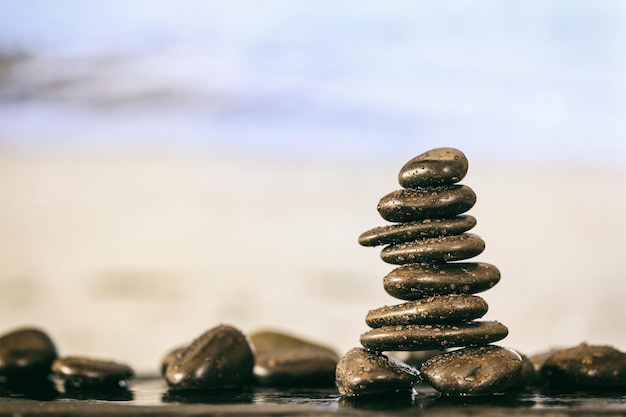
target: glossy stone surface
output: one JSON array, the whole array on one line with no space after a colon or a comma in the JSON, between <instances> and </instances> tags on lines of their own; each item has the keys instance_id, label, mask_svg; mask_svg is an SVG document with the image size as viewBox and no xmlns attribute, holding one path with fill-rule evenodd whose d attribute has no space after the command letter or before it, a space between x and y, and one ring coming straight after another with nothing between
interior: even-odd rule
<instances>
[{"instance_id":1,"label":"glossy stone surface","mask_svg":"<svg viewBox=\"0 0 626 417\"><path fill-rule=\"evenodd\" d=\"M475 294L490 289L500 281L500 271L493 265L486 263L464 262L456 263L434 264L417 264L405 265L395 269L385 276L383 280L383 287L388 294L396 298L404 300L415 300L433 295L454 294Z\"/></svg>"},{"instance_id":2,"label":"glossy stone surface","mask_svg":"<svg viewBox=\"0 0 626 417\"><path fill-rule=\"evenodd\" d=\"M409 264L429 262L445 262L469 259L483 252L485 248L485 243L479 236L469 233L465 233L460 235L448 236L418 240L417 241L388 246L381 251L381 257L383 261L393 264Z\"/></svg>"},{"instance_id":3,"label":"glossy stone surface","mask_svg":"<svg viewBox=\"0 0 626 417\"><path fill-rule=\"evenodd\" d=\"M135 374L130 366L117 362L86 357L69 356L56 359L52 366L52 370L57 377L64 382L65 387L84 388L118 387L126 385L127 381L133 378Z\"/></svg>"},{"instance_id":4,"label":"glossy stone surface","mask_svg":"<svg viewBox=\"0 0 626 417\"><path fill-rule=\"evenodd\" d=\"M180 347L174 348L169 351L162 357L161 361L160 368L159 368L161 376L165 376L166 369L173 360L183 352L186 346L178 346Z\"/></svg>"},{"instance_id":5,"label":"glossy stone surface","mask_svg":"<svg viewBox=\"0 0 626 417\"><path fill-rule=\"evenodd\" d=\"M452 184L461 181L465 176L468 170L469 163L466 157L460 150L454 148L444 147L430 150L421 154L407 162L401 169L398 178L400 185L407 188L430 187L430 186Z\"/></svg>"},{"instance_id":6,"label":"glossy stone surface","mask_svg":"<svg viewBox=\"0 0 626 417\"><path fill-rule=\"evenodd\" d=\"M336 369L336 382L340 395L351 397L355 396L398 392L402 391L410 392L415 384L420 380L419 371L397 360L380 353L370 352L362 348L356 347L351 349L341 358Z\"/></svg>"},{"instance_id":7,"label":"glossy stone surface","mask_svg":"<svg viewBox=\"0 0 626 417\"><path fill-rule=\"evenodd\" d=\"M378 351L419 350L478 345L485 345L505 338L508 333L507 327L496 321L474 321L469 323L459 324L409 325L386 326L373 329L363 333L360 337L361 345L367 349Z\"/></svg>"},{"instance_id":8,"label":"glossy stone surface","mask_svg":"<svg viewBox=\"0 0 626 417\"><path fill-rule=\"evenodd\" d=\"M30 378L50 374L52 364L57 357L57 353L56 346L48 335L40 329L31 327L15 329L0 336L0 376L4 376L8 378Z\"/></svg>"},{"instance_id":9,"label":"glossy stone surface","mask_svg":"<svg viewBox=\"0 0 626 417\"><path fill-rule=\"evenodd\" d=\"M335 370L340 356L331 348L282 332L268 330L251 333L250 339L255 349L255 358L254 375L257 382L265 386L333 386L335 378Z\"/></svg>"},{"instance_id":10,"label":"glossy stone surface","mask_svg":"<svg viewBox=\"0 0 626 417\"><path fill-rule=\"evenodd\" d=\"M547 358L540 369L541 376L545 382L556 388L575 387L589 389L626 388L626 353L610 346L582 344L577 346L556 351Z\"/></svg>"},{"instance_id":11,"label":"glossy stone surface","mask_svg":"<svg viewBox=\"0 0 626 417\"><path fill-rule=\"evenodd\" d=\"M377 207L379 214L386 220L393 222L406 222L427 219L452 217L465 212L472 208L476 201L476 195L472 189L464 185L452 185L428 189L402 189L391 192L380 200Z\"/></svg>"},{"instance_id":12,"label":"glossy stone surface","mask_svg":"<svg viewBox=\"0 0 626 417\"><path fill-rule=\"evenodd\" d=\"M476 220L473 216L467 215L454 216L456 217L436 219L428 219L379 227L367 231L360 235L358 239L359 243L364 246L373 246L395 244L413 241L419 239L461 234L473 228L476 224Z\"/></svg>"},{"instance_id":13,"label":"glossy stone surface","mask_svg":"<svg viewBox=\"0 0 626 417\"><path fill-rule=\"evenodd\" d=\"M442 393L453 395L488 395L504 392L515 383L520 376L522 369L522 359L518 353L510 349L492 345L487 346L464 348L433 357L424 363L421 369L422 376L426 382Z\"/></svg>"},{"instance_id":14,"label":"glossy stone surface","mask_svg":"<svg viewBox=\"0 0 626 417\"><path fill-rule=\"evenodd\" d=\"M255 358L251 344L247 337L237 328L227 325L220 325L205 332L197 338L177 356L170 363L166 370L165 377L170 389L179 390L214 389L244 386L251 381Z\"/></svg>"},{"instance_id":15,"label":"glossy stone surface","mask_svg":"<svg viewBox=\"0 0 626 417\"><path fill-rule=\"evenodd\" d=\"M484 299L477 296L462 294L464 295L449 295L429 297L392 306L386 306L368 311L366 318L367 325L373 328L409 324L459 323L470 321L483 316L488 311L488 306Z\"/></svg>"}]
</instances>

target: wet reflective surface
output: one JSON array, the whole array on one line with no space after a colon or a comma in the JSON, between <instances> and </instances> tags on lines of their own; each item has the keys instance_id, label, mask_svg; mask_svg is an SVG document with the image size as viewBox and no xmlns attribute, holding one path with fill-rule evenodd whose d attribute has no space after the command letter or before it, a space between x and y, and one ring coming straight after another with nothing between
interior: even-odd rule
<instances>
[{"instance_id":1,"label":"wet reflective surface","mask_svg":"<svg viewBox=\"0 0 626 417\"><path fill-rule=\"evenodd\" d=\"M549 415L551 409L561 415L576 415L597 412L626 415L626 392L566 392L531 390L495 396L473 397L447 397L426 386L422 386L414 394L379 395L354 398L341 398L335 388L311 388L285 389L262 387L234 390L218 390L206 392L180 392L168 390L164 380L160 378L137 378L127 387L104 391L64 390L51 383L39 382L33 385L14 387L0 386L0 415L25 410L33 414L66 414L68 410L79 413L83 410L97 411L102 407L118 404L117 412L122 414L181 415L191 415L200 411L206 415L217 414L305 414L312 411L331 414L335 413L348 414L352 412L377 414L384 413L413 414L418 411L422 415L427 414L466 415L471 412L483 415L522 414Z\"/></svg>"}]
</instances>

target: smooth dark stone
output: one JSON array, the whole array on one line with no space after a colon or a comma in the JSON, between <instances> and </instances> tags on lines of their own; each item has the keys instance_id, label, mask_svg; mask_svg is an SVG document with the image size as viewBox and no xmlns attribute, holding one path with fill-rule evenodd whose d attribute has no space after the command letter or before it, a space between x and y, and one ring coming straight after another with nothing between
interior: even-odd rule
<instances>
[{"instance_id":1,"label":"smooth dark stone","mask_svg":"<svg viewBox=\"0 0 626 417\"><path fill-rule=\"evenodd\" d=\"M522 371L522 359L518 353L511 349L492 345L487 346L473 347L460 349L434 357L425 362L421 369L421 373L425 381L442 393L453 395L485 395L503 393L517 381Z\"/></svg>"},{"instance_id":2,"label":"smooth dark stone","mask_svg":"<svg viewBox=\"0 0 626 417\"><path fill-rule=\"evenodd\" d=\"M260 331L251 334L250 339L255 349L255 358L254 375L257 382L262 385L269 386L332 386L335 382L335 370L340 356L331 348L296 337L282 332L272 331Z\"/></svg>"},{"instance_id":3,"label":"smooth dark stone","mask_svg":"<svg viewBox=\"0 0 626 417\"><path fill-rule=\"evenodd\" d=\"M349 350L341 359L337 365L336 372L336 382L340 395L350 397L375 394L398 392L411 392L413 385L419 382L420 378L417 370L397 360L380 353L371 352L359 347L355 347Z\"/></svg>"},{"instance_id":4,"label":"smooth dark stone","mask_svg":"<svg viewBox=\"0 0 626 417\"><path fill-rule=\"evenodd\" d=\"M244 386L251 381L255 358L251 344L247 337L240 330L228 325L221 325L207 331L198 337L177 356L170 363L166 370L165 378L170 388L176 390L213 389L236 387Z\"/></svg>"},{"instance_id":5,"label":"smooth dark stone","mask_svg":"<svg viewBox=\"0 0 626 417\"><path fill-rule=\"evenodd\" d=\"M391 306L386 306L369 311L366 317L366 324L372 328L408 324L463 323L483 316L488 311L488 305L485 300L477 296L461 294L463 295L447 295L430 297Z\"/></svg>"},{"instance_id":6,"label":"smooth dark stone","mask_svg":"<svg viewBox=\"0 0 626 417\"><path fill-rule=\"evenodd\" d=\"M10 379L36 378L50 374L52 364L57 357L57 353L56 346L48 335L40 329L27 327L17 329L0 336L0 375Z\"/></svg>"},{"instance_id":7,"label":"smooth dark stone","mask_svg":"<svg viewBox=\"0 0 626 417\"><path fill-rule=\"evenodd\" d=\"M460 150L452 148L445 147L443 148L437 148L423 153L412 159L405 164L400 171L398 178L400 185L407 188L429 187L435 185L440 185L453 184L462 180L465 176L468 170L469 163L467 158Z\"/></svg>"},{"instance_id":8,"label":"smooth dark stone","mask_svg":"<svg viewBox=\"0 0 626 417\"><path fill-rule=\"evenodd\" d=\"M404 300L414 300L434 295L457 294L475 294L490 289L500 281L500 271L493 265L486 263L460 262L458 263L428 264L415 264L405 265L395 269L385 276L383 280L383 285L386 292L393 297Z\"/></svg>"},{"instance_id":9,"label":"smooth dark stone","mask_svg":"<svg viewBox=\"0 0 626 417\"><path fill-rule=\"evenodd\" d=\"M52 370L57 377L64 382L65 387L80 388L121 387L126 386L128 380L134 378L134 371L127 365L116 362L85 357L70 356L56 359L52 366Z\"/></svg>"},{"instance_id":10,"label":"smooth dark stone","mask_svg":"<svg viewBox=\"0 0 626 417\"><path fill-rule=\"evenodd\" d=\"M583 343L578 346L557 351L547 358L540 371L543 380L553 387L572 387L588 389L626 388L626 353L609 346L593 345Z\"/></svg>"},{"instance_id":11,"label":"smooth dark stone","mask_svg":"<svg viewBox=\"0 0 626 417\"><path fill-rule=\"evenodd\" d=\"M167 368L172 361L183 352L186 347L187 346L180 346L178 347L173 349L166 353L161 360L160 368L160 372L161 376L165 376L165 371L166 373Z\"/></svg>"},{"instance_id":12,"label":"smooth dark stone","mask_svg":"<svg viewBox=\"0 0 626 417\"><path fill-rule=\"evenodd\" d=\"M393 264L409 264L429 262L447 262L468 259L478 255L484 251L485 247L485 243L479 236L469 233L458 235L425 239L412 242L388 246L381 251L381 257L383 261Z\"/></svg>"},{"instance_id":13,"label":"smooth dark stone","mask_svg":"<svg viewBox=\"0 0 626 417\"><path fill-rule=\"evenodd\" d=\"M467 215L454 216L456 217L433 219L428 219L379 227L367 231L360 235L358 240L361 245L366 246L373 246L395 244L413 241L420 239L453 235L457 235L472 229L476 224L476 220L473 216Z\"/></svg>"},{"instance_id":14,"label":"smooth dark stone","mask_svg":"<svg viewBox=\"0 0 626 417\"><path fill-rule=\"evenodd\" d=\"M516 350L516 351L520 356L522 360L522 370L518 379L511 387L511 389L515 389L522 390L535 386L538 380L537 371L532 360L526 355Z\"/></svg>"},{"instance_id":15,"label":"smooth dark stone","mask_svg":"<svg viewBox=\"0 0 626 417\"><path fill-rule=\"evenodd\" d=\"M427 189L402 189L391 192L381 199L377 207L379 214L386 220L393 222L406 222L427 219L452 217L465 212L472 208L476 201L476 195L472 189L464 185L452 185Z\"/></svg>"},{"instance_id":16,"label":"smooth dark stone","mask_svg":"<svg viewBox=\"0 0 626 417\"><path fill-rule=\"evenodd\" d=\"M367 349L378 351L419 350L425 350L441 348L485 345L505 338L508 333L507 327L496 321L474 321L469 323L459 324L407 325L386 326L373 329L363 333L360 337L361 344Z\"/></svg>"}]
</instances>

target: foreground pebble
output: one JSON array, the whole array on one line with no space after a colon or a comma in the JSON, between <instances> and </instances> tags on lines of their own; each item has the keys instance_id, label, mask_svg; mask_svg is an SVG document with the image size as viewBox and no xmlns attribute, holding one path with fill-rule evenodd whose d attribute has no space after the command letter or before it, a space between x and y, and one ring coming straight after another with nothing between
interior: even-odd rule
<instances>
[{"instance_id":1,"label":"foreground pebble","mask_svg":"<svg viewBox=\"0 0 626 417\"><path fill-rule=\"evenodd\" d=\"M422 376L426 382L444 394L455 395L486 395L503 393L517 381L522 371L522 359L518 353L510 349L492 345L487 346L463 348L431 358L424 363L421 369Z\"/></svg>"},{"instance_id":2,"label":"foreground pebble","mask_svg":"<svg viewBox=\"0 0 626 417\"><path fill-rule=\"evenodd\" d=\"M480 254L485 248L485 242L477 235L470 233L464 233L459 235L447 236L416 240L412 242L398 244L385 247L381 252L381 257L383 261L393 264L412 264L430 262L444 262L461 260L471 258Z\"/></svg>"},{"instance_id":3,"label":"foreground pebble","mask_svg":"<svg viewBox=\"0 0 626 417\"><path fill-rule=\"evenodd\" d=\"M256 380L259 384L267 386L329 386L334 384L336 366L339 360L338 354L331 348L299 338L289 334L276 331L266 330L250 334L250 339L255 349L255 364L253 372Z\"/></svg>"},{"instance_id":4,"label":"foreground pebble","mask_svg":"<svg viewBox=\"0 0 626 417\"><path fill-rule=\"evenodd\" d=\"M175 390L217 389L224 388L240 387L249 383L252 378L255 358L251 344L247 337L237 328L227 325L220 325L205 332L197 338L179 354L172 359L165 372L165 378L169 387Z\"/></svg>"},{"instance_id":5,"label":"foreground pebble","mask_svg":"<svg viewBox=\"0 0 626 417\"><path fill-rule=\"evenodd\" d=\"M406 188L414 188L453 184L462 180L468 171L469 163L467 157L459 150L454 148L444 147L430 150L421 154L410 160L402 167L399 173L398 178L400 185Z\"/></svg>"},{"instance_id":6,"label":"foreground pebble","mask_svg":"<svg viewBox=\"0 0 626 417\"><path fill-rule=\"evenodd\" d=\"M16 379L35 378L45 376L51 373L51 367L57 356L57 351L55 345L49 336L43 331L37 328L28 327L16 329L0 336L0 376L4 376L7 380Z\"/></svg>"},{"instance_id":7,"label":"foreground pebble","mask_svg":"<svg viewBox=\"0 0 626 417\"><path fill-rule=\"evenodd\" d=\"M52 366L53 373L63 382L66 387L75 388L117 388L126 386L129 380L134 378L135 374L133 370L130 366L120 363L112 361L86 357L71 356L56 359Z\"/></svg>"},{"instance_id":8,"label":"foreground pebble","mask_svg":"<svg viewBox=\"0 0 626 417\"><path fill-rule=\"evenodd\" d=\"M336 372L336 382L340 395L350 397L373 394L403 392L411 392L413 387L420 380L419 371L397 360L380 353L371 352L359 347L355 347L349 350L341 359L337 365Z\"/></svg>"},{"instance_id":9,"label":"foreground pebble","mask_svg":"<svg viewBox=\"0 0 626 417\"><path fill-rule=\"evenodd\" d=\"M626 388L626 353L609 346L593 345L583 343L575 347L558 350L551 353L542 364L540 371L541 376L546 383L556 388L573 387L591 389Z\"/></svg>"}]
</instances>

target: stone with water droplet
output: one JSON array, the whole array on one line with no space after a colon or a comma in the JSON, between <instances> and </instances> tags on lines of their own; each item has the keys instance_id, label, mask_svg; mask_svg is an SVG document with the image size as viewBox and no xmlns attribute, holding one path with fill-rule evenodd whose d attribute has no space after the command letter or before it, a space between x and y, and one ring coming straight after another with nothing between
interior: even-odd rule
<instances>
[{"instance_id":1,"label":"stone with water droplet","mask_svg":"<svg viewBox=\"0 0 626 417\"><path fill-rule=\"evenodd\" d=\"M410 264L430 262L444 262L462 260L471 258L483 252L485 248L485 242L477 235L470 233L464 233L460 235L446 236L435 238L421 239L410 242L387 246L381 252L381 257L383 261L393 264Z\"/></svg>"},{"instance_id":2,"label":"stone with water droplet","mask_svg":"<svg viewBox=\"0 0 626 417\"><path fill-rule=\"evenodd\" d=\"M426 382L441 392L450 395L488 395L505 392L517 381L521 374L522 368L522 359L518 353L511 349L493 345L463 348L436 356L426 361L421 368L422 376Z\"/></svg>"},{"instance_id":3,"label":"stone with water droplet","mask_svg":"<svg viewBox=\"0 0 626 417\"><path fill-rule=\"evenodd\" d=\"M450 185L431 189L402 189L391 192L380 199L377 208L380 215L386 220L393 222L406 222L427 219L452 217L465 212L472 208L476 201L476 195L470 187L463 185Z\"/></svg>"},{"instance_id":4,"label":"stone with water droplet","mask_svg":"<svg viewBox=\"0 0 626 417\"><path fill-rule=\"evenodd\" d=\"M134 372L130 366L118 362L87 357L73 356L69 356L56 359L52 367L54 374L69 388L117 388L126 386L127 382L135 376Z\"/></svg>"},{"instance_id":5,"label":"stone with water droplet","mask_svg":"<svg viewBox=\"0 0 626 417\"><path fill-rule=\"evenodd\" d=\"M407 188L427 187L440 185L453 184L462 180L465 176L468 170L469 163L465 155L458 149L446 147L441 147L425 152L407 162L401 169L399 173L398 178L400 185Z\"/></svg>"},{"instance_id":6,"label":"stone with water droplet","mask_svg":"<svg viewBox=\"0 0 626 417\"><path fill-rule=\"evenodd\" d=\"M51 373L51 368L52 364L57 357L57 353L56 346L48 335L43 330L32 327L24 327L15 329L0 336L0 376L5 377L8 381L15 380L26 380L30 378L35 378L44 377Z\"/></svg>"},{"instance_id":7,"label":"stone with water droplet","mask_svg":"<svg viewBox=\"0 0 626 417\"><path fill-rule=\"evenodd\" d=\"M406 392L411 392L415 384L420 381L419 371L395 359L383 354L366 350L362 348L356 347L349 350L341 359L337 365L336 372L336 382L340 395L348 397L385 393Z\"/></svg>"}]
</instances>

